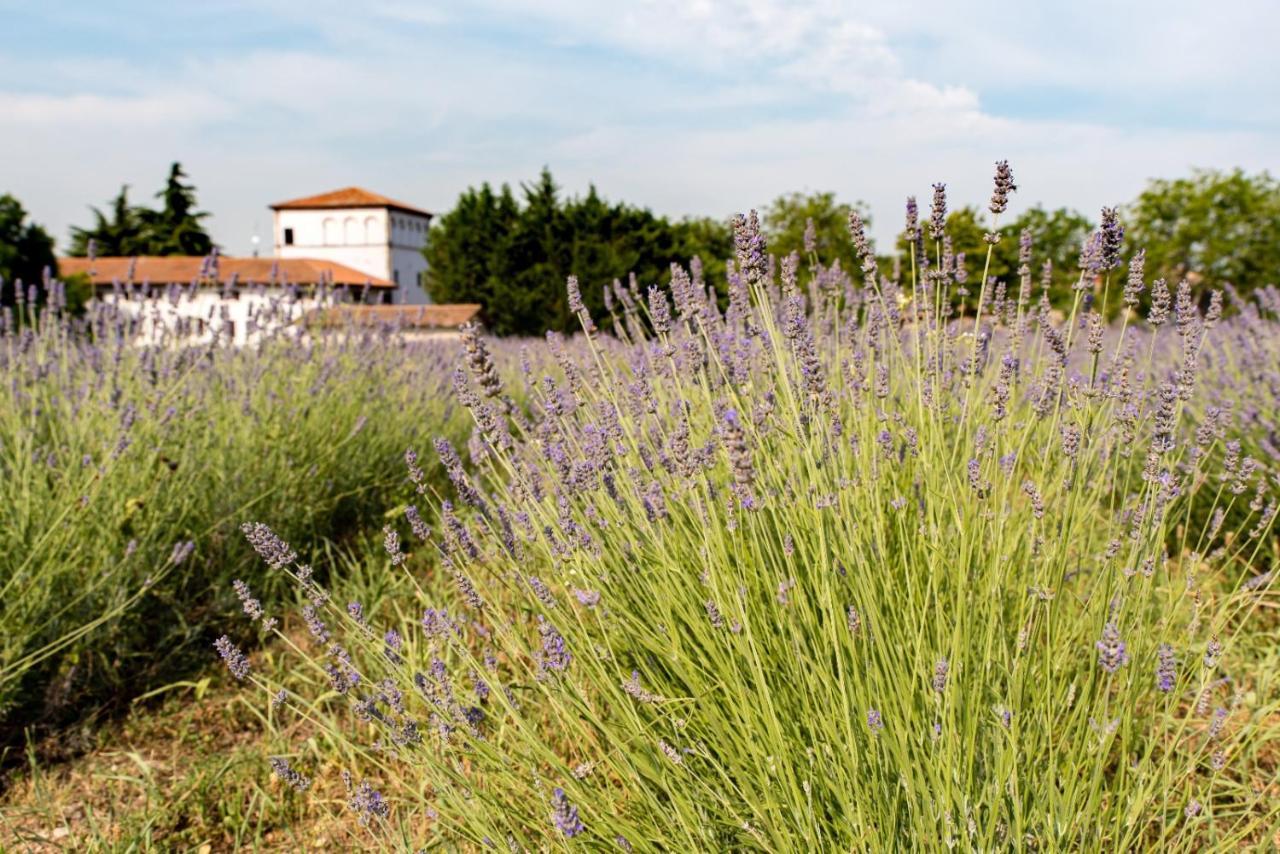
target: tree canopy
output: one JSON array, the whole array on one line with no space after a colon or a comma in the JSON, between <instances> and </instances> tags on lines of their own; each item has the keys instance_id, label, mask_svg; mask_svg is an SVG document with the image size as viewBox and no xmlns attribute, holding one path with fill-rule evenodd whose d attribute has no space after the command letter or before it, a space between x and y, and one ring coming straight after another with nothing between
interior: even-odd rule
<instances>
[{"instance_id":1,"label":"tree canopy","mask_svg":"<svg viewBox=\"0 0 1280 854\"><path fill-rule=\"evenodd\" d=\"M187 176L176 161L171 166L165 187L155 195L163 203L159 209L131 204L128 197L128 186L124 185L110 204L108 214L97 208L91 208L95 222L88 228L73 227L69 255L87 256L90 240L94 243L97 254L105 256L169 255L205 255L211 252L215 245L201 223L209 214L198 211L194 186L183 181Z\"/></svg>"},{"instance_id":2,"label":"tree canopy","mask_svg":"<svg viewBox=\"0 0 1280 854\"><path fill-rule=\"evenodd\" d=\"M569 274L578 275L587 306L599 317L604 306L599 287L634 271L642 285L665 281L671 261L685 263L696 254L704 262L707 283L723 287L724 260L732 255L732 239L726 221L708 218L671 221L642 208L604 201L593 187L581 198L563 199L548 170L516 192L506 185L496 190L487 184L465 191L454 210L439 219L430 233L427 252L431 293L437 301L475 301L484 305L495 332L527 333L574 328L563 285ZM1120 221L1126 231L1121 252L1125 264L1139 247L1146 249L1146 281L1162 276L1173 284L1186 275L1199 290L1231 283L1243 292L1280 280L1280 182L1268 175L1200 170L1180 180L1153 180L1136 200L1120 207ZM989 275L1016 290L1021 233L1029 232L1032 244L1032 276L1037 283L1044 281L1044 264L1049 261L1050 299L1060 307L1071 304L1083 245L1096 228L1096 220L1074 209L1033 207L999 221L1000 240L993 246ZM795 251L808 261L810 241L817 259L828 266L837 260L851 274L858 268L848 236L848 215L854 209L869 223L864 204L839 201L832 191L783 194L761 209L769 252L780 257ZM953 207L945 221L952 252L963 254L971 288L981 283L991 216L979 206ZM879 257L886 274L896 255L909 275L908 240L901 234L890 252ZM928 235L926 199L919 210L928 262L935 264L941 247ZM1121 303L1111 298L1107 309L1116 311Z\"/></svg>"},{"instance_id":3,"label":"tree canopy","mask_svg":"<svg viewBox=\"0 0 1280 854\"><path fill-rule=\"evenodd\" d=\"M1171 180L1154 179L1124 214L1133 246L1146 246L1146 267L1149 277L1161 276L1173 283L1185 277L1217 287L1230 283L1244 290L1280 281L1280 183L1267 172L1251 176L1238 169L1230 172L1197 170L1189 177Z\"/></svg>"},{"instance_id":4,"label":"tree canopy","mask_svg":"<svg viewBox=\"0 0 1280 854\"><path fill-rule=\"evenodd\" d=\"M28 221L26 211L18 200L10 194L2 194L0 198L0 304L11 305L15 302L16 290L20 282L23 287L41 284L46 269L55 273L54 240L41 226Z\"/></svg>"},{"instance_id":5,"label":"tree canopy","mask_svg":"<svg viewBox=\"0 0 1280 854\"><path fill-rule=\"evenodd\" d=\"M521 186L519 196L506 184L496 191L487 183L463 192L453 210L434 221L427 244L428 290L436 302L477 302L483 305L490 328L498 334L539 334L548 329L568 331L577 327L568 305L565 286L568 275L578 276L585 304L597 319L606 316L603 288L634 273L642 287L668 279L671 262L687 264L695 254L703 260L708 283L723 279L723 262L733 251L727 225L707 219L668 220L646 209L604 200L593 185L583 197L563 198L549 170L544 169L537 180Z\"/></svg>"},{"instance_id":6,"label":"tree canopy","mask_svg":"<svg viewBox=\"0 0 1280 854\"><path fill-rule=\"evenodd\" d=\"M780 257L796 252L804 259L811 261L806 243L806 232L808 232L818 260L829 266L838 260L845 271L856 275L858 261L850 240L848 222L850 213L855 209L870 228L870 216L863 202L850 204L837 201L834 192L799 193L795 192L777 198L762 210L762 223L770 252Z\"/></svg>"}]
</instances>

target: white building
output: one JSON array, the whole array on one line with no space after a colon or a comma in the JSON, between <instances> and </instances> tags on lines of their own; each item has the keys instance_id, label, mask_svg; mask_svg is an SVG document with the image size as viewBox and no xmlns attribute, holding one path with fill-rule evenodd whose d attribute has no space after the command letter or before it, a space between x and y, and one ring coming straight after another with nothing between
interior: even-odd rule
<instances>
[{"instance_id":1,"label":"white building","mask_svg":"<svg viewBox=\"0 0 1280 854\"><path fill-rule=\"evenodd\" d=\"M335 262L315 259L275 259L181 256L141 256L133 257L62 258L58 260L58 277L82 276L93 286L95 298L114 305L136 320L136 343L160 343L164 341L201 342L217 338L237 346L254 342L261 333L299 323L310 313L338 305L391 303L396 289L394 283Z\"/></svg>"},{"instance_id":2,"label":"white building","mask_svg":"<svg viewBox=\"0 0 1280 854\"><path fill-rule=\"evenodd\" d=\"M423 251L432 214L357 186L271 205L274 225L274 253L280 259L308 258L335 262L396 285L395 302L405 304L425 304L430 302L425 287L426 262Z\"/></svg>"}]
</instances>

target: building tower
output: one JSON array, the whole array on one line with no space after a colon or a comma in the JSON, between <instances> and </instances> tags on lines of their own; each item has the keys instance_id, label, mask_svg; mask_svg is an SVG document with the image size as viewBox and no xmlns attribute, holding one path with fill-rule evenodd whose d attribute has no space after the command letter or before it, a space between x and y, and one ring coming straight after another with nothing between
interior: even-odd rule
<instances>
[{"instance_id":1,"label":"building tower","mask_svg":"<svg viewBox=\"0 0 1280 854\"><path fill-rule=\"evenodd\" d=\"M395 303L424 304L431 302L425 290L426 261L423 251L432 214L428 212L358 187L349 187L331 192L272 204L275 254L278 258L312 258L336 262L366 273L373 278L391 280L396 286Z\"/></svg>"}]
</instances>

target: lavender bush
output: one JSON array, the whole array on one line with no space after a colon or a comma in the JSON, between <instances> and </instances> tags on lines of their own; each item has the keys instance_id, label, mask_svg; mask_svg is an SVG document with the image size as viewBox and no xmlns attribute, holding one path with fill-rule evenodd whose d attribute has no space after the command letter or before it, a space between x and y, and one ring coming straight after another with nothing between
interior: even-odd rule
<instances>
[{"instance_id":1,"label":"lavender bush","mask_svg":"<svg viewBox=\"0 0 1280 854\"><path fill-rule=\"evenodd\" d=\"M543 356L527 359L517 407L473 335L453 385L477 425L469 472L447 440L435 443L455 496L441 502L439 531L387 529L387 571L406 574L416 592L370 609L335 599L268 529L251 528L260 552L300 587L311 644L285 690L269 672L245 671L239 650L221 650L237 676L262 687L283 733L299 719L322 731L277 769L286 785L346 765L347 805L364 841L410 850L431 845L510 849L819 851L918 848L1168 850L1263 844L1280 818L1269 782L1277 746L1275 676L1249 659L1248 624L1273 587L1257 570L1274 558L1275 460L1256 436L1246 464L1239 413L1217 398L1256 381L1246 370L1206 390L1206 359L1274 371L1239 347L1276 347L1280 326L1268 304L1223 321L1216 296L1203 313L1188 288L1144 281L1141 266L1125 269L1122 225L1111 210L1085 248L1072 310L1059 316L1036 288L1034 242L1024 234L1019 282L988 281L981 258L957 263L938 215L926 236L913 201L906 224L915 249L898 278L882 275L856 215L849 234L864 263L855 279L810 257L770 258L754 215L737 218L726 308L718 305L697 266L673 269L670 288L612 288L611 324L578 308L585 334L571 343L551 334ZM1002 162L990 204L989 245L1009 238L998 225L1015 181ZM1126 302L1120 327L1100 320L1114 300ZM1269 392L1252 389L1258 417Z\"/></svg>"},{"instance_id":2,"label":"lavender bush","mask_svg":"<svg viewBox=\"0 0 1280 854\"><path fill-rule=\"evenodd\" d=\"M190 666L211 637L204 625L208 613L223 611L231 578L244 578L271 605L284 587L267 582L236 528L246 518L270 506L273 522L288 536L315 544L373 526L404 481L401 450L424 430L462 439L466 434L464 414L447 401L447 352L439 345L408 345L394 332L300 340L295 327L264 336L251 348L236 348L217 338L194 346L181 330L138 343L138 315L150 302L138 296L100 302L82 319L58 313L57 287L46 311L16 316L7 308L0 327L0 651L0 719L10 736L29 723L49 723L80 712L86 701L124 701ZM187 299L186 289L170 289L161 299Z\"/></svg>"}]
</instances>

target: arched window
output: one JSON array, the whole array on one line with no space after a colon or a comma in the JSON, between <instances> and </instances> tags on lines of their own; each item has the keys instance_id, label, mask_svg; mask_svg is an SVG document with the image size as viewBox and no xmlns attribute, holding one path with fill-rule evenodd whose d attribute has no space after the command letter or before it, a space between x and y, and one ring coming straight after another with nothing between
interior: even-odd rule
<instances>
[{"instance_id":1,"label":"arched window","mask_svg":"<svg viewBox=\"0 0 1280 854\"><path fill-rule=\"evenodd\" d=\"M366 244L379 244L383 239L381 225L377 218L373 216L367 216L364 222Z\"/></svg>"},{"instance_id":2,"label":"arched window","mask_svg":"<svg viewBox=\"0 0 1280 854\"><path fill-rule=\"evenodd\" d=\"M349 216L344 221L344 243L350 245L356 244L360 242L358 233L359 227L359 223L357 219Z\"/></svg>"},{"instance_id":3,"label":"arched window","mask_svg":"<svg viewBox=\"0 0 1280 854\"><path fill-rule=\"evenodd\" d=\"M332 217L328 217L323 220L322 227L324 245L334 245L338 243L338 224L336 219Z\"/></svg>"}]
</instances>

